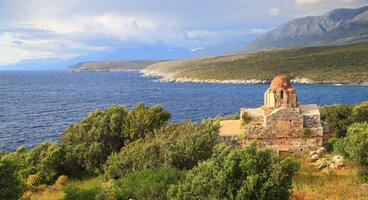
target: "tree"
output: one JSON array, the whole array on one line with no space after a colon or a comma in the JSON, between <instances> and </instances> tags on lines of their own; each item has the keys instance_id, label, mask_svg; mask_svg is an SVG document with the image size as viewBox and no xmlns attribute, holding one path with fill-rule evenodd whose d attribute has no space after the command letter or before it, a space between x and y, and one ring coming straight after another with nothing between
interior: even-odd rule
<instances>
[{"instance_id":1,"label":"tree","mask_svg":"<svg viewBox=\"0 0 368 200\"><path fill-rule=\"evenodd\" d=\"M0 156L0 199L7 200L18 199L22 193L24 187L21 181L17 175L16 172L18 168L18 167L14 161L8 159L4 156L2 159Z\"/></svg>"},{"instance_id":2,"label":"tree","mask_svg":"<svg viewBox=\"0 0 368 200\"><path fill-rule=\"evenodd\" d=\"M127 125L125 126L126 130L127 138L130 142L140 138L144 138L146 135L154 133L152 132L166 124L169 119L171 118L171 114L163 109L162 105L158 105L151 107L146 107L144 103L139 103L136 107L132 108L127 117Z\"/></svg>"},{"instance_id":3,"label":"tree","mask_svg":"<svg viewBox=\"0 0 368 200\"><path fill-rule=\"evenodd\" d=\"M214 149L213 154L211 158L201 163L188 172L184 180L175 185L171 186L167 194L173 199L288 199L290 195L291 182L293 174L299 169L299 164L294 160L290 158L284 159L278 156L273 156L269 150L261 150L257 148L255 142L251 146L244 148L238 148L232 149L228 145L224 144L217 145Z\"/></svg>"},{"instance_id":4,"label":"tree","mask_svg":"<svg viewBox=\"0 0 368 200\"><path fill-rule=\"evenodd\" d=\"M218 132L219 126L216 120L208 119L210 120L205 120L200 123L195 123L188 121L181 123L167 125L158 130L153 134L148 137L137 140L125 146L119 154L114 154L109 157L104 167L105 173L106 179L123 177L130 173L150 169L154 169L162 167L171 167L179 169L190 169L196 165L200 161L208 159L212 153L212 149L218 142Z\"/></svg>"},{"instance_id":5,"label":"tree","mask_svg":"<svg viewBox=\"0 0 368 200\"><path fill-rule=\"evenodd\" d=\"M365 122L361 123L355 123L350 126L348 130L348 134L346 138L346 141L345 150L350 158L360 167L360 173L365 180L368 181L368 122Z\"/></svg>"},{"instance_id":6,"label":"tree","mask_svg":"<svg viewBox=\"0 0 368 200\"><path fill-rule=\"evenodd\" d=\"M351 117L352 113L352 107L346 104L340 104L336 105L324 106L320 108L321 115L321 119L329 124L331 130L335 132L337 137L345 137L346 135L347 129L348 127L353 121Z\"/></svg>"},{"instance_id":7,"label":"tree","mask_svg":"<svg viewBox=\"0 0 368 200\"><path fill-rule=\"evenodd\" d=\"M152 107L147 107L142 103L140 103L129 112L128 112L126 108L121 106L114 106L103 111L97 110L89 114L88 116L77 123L68 127L62 134L62 141L66 146L66 156L67 170L74 171L83 168L88 172L92 172L98 174L100 173L103 165L109 156L113 153L119 152L121 148L138 139L154 133L154 130L159 128L167 123L171 115L159 105ZM72 164L77 159L77 163Z\"/></svg>"},{"instance_id":8,"label":"tree","mask_svg":"<svg viewBox=\"0 0 368 200\"><path fill-rule=\"evenodd\" d=\"M166 193L170 185L178 183L184 176L184 172L175 169L165 168L160 169L150 170L129 174L126 178L124 178L115 182L118 191L116 195L117 199L136 199L140 200L149 199L168 199Z\"/></svg>"},{"instance_id":9,"label":"tree","mask_svg":"<svg viewBox=\"0 0 368 200\"><path fill-rule=\"evenodd\" d=\"M364 101L366 102L362 102L353 106L352 113L353 121L356 122L368 122L368 101Z\"/></svg>"}]
</instances>

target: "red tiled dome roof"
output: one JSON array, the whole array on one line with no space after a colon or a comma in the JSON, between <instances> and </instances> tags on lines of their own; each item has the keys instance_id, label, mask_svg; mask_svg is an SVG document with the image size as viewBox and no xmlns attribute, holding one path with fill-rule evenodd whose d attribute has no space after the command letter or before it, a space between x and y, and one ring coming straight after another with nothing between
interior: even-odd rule
<instances>
[{"instance_id":1,"label":"red tiled dome roof","mask_svg":"<svg viewBox=\"0 0 368 200\"><path fill-rule=\"evenodd\" d=\"M292 88L291 83L288 77L283 75L278 75L280 76L276 76L272 81L270 87L272 89L277 89L282 88L286 90L290 88Z\"/></svg>"}]
</instances>

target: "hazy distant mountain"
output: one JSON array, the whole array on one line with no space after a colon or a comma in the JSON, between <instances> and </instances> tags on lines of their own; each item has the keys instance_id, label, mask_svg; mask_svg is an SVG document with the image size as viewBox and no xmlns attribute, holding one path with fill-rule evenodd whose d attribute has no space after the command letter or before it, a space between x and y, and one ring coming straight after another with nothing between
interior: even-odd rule
<instances>
[{"instance_id":1,"label":"hazy distant mountain","mask_svg":"<svg viewBox=\"0 0 368 200\"><path fill-rule=\"evenodd\" d=\"M201 47L190 49L161 45L142 45L134 47L124 47L109 51L96 52L92 54L65 60L52 58L38 59L31 59L23 60L17 63L6 66L0 66L0 70L66 70L70 66L78 63L94 61L133 60L135 61L140 60L170 60L192 58L204 56L211 56L227 54L239 51L241 47L242 42L230 42L225 44Z\"/></svg>"},{"instance_id":2,"label":"hazy distant mountain","mask_svg":"<svg viewBox=\"0 0 368 200\"><path fill-rule=\"evenodd\" d=\"M321 16L311 16L295 19L281 26L266 33L254 41L247 44L242 50L243 52L260 50L267 48L281 48L292 47L315 46L324 46L349 44L368 41L368 6L356 9L337 9L329 12Z\"/></svg>"}]
</instances>

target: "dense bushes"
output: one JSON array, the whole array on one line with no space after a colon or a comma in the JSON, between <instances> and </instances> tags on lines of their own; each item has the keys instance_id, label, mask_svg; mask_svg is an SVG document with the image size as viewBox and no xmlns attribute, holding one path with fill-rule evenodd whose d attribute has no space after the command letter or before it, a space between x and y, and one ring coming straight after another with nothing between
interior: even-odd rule
<instances>
[{"instance_id":1,"label":"dense bushes","mask_svg":"<svg viewBox=\"0 0 368 200\"><path fill-rule=\"evenodd\" d=\"M22 192L24 187L22 186L24 185L17 175L16 171L18 167L16 163L12 160L0 157L0 199L7 200L18 199L20 196Z\"/></svg>"},{"instance_id":2,"label":"dense bushes","mask_svg":"<svg viewBox=\"0 0 368 200\"><path fill-rule=\"evenodd\" d=\"M137 140L124 147L119 154L112 154L108 159L104 168L106 178L117 178L122 177L129 173L149 169L164 167L174 167L178 169L190 169L196 165L199 161L204 160L210 157L212 153L212 147L218 143L218 131L219 125L213 120L204 120L200 123L196 124L190 121L176 124L171 124L163 127L155 132L155 134L146 138Z\"/></svg>"},{"instance_id":3,"label":"dense bushes","mask_svg":"<svg viewBox=\"0 0 368 200\"><path fill-rule=\"evenodd\" d=\"M348 134L346 140L345 150L348 155L360 168L359 172L361 176L364 181L368 181L368 122L363 122L365 123L356 123L350 126L348 130Z\"/></svg>"},{"instance_id":4,"label":"dense bushes","mask_svg":"<svg viewBox=\"0 0 368 200\"><path fill-rule=\"evenodd\" d=\"M332 130L335 132L337 137L345 137L346 135L347 128L352 122L351 118L352 110L351 106L344 104L340 104L338 105L334 105L321 107L320 109L321 115L321 119L327 122Z\"/></svg>"},{"instance_id":5,"label":"dense bushes","mask_svg":"<svg viewBox=\"0 0 368 200\"><path fill-rule=\"evenodd\" d=\"M361 177L366 180L368 180L368 111L368 100L351 106L343 104L339 105L325 106L321 108L321 118L327 122L332 130L336 133L339 138L333 138L329 140L329 150L335 154L346 155L351 159L359 166L360 170Z\"/></svg>"},{"instance_id":6,"label":"dense bushes","mask_svg":"<svg viewBox=\"0 0 368 200\"><path fill-rule=\"evenodd\" d=\"M3 159L7 159L12 161L17 164L18 167L16 172L18 177L24 182L28 182L32 185L44 184L48 184L52 183L57 177L63 173L63 166L65 158L64 155L64 150L62 146L56 143L45 142L38 145L31 150L27 150L23 147L18 148L15 153L9 154L3 157Z\"/></svg>"},{"instance_id":7,"label":"dense bushes","mask_svg":"<svg viewBox=\"0 0 368 200\"><path fill-rule=\"evenodd\" d=\"M337 137L345 137L347 132L348 127L353 123L356 122L367 122L368 120L368 101L366 101L361 103L353 105L341 104L328 106L324 106L320 108L321 115L321 119L327 122L330 126L331 130L335 132Z\"/></svg>"},{"instance_id":8,"label":"dense bushes","mask_svg":"<svg viewBox=\"0 0 368 200\"><path fill-rule=\"evenodd\" d=\"M148 107L147 108L142 102L128 112L126 108L119 106L114 106L103 111L98 110L89 114L86 118L75 124L68 127L62 134L62 142L70 148L67 147L67 157L71 160L76 160L80 167L89 172L100 173L103 164L106 160L108 156L114 152L119 152L122 147L137 139L142 138L152 133L156 129L166 124L171 115L160 106Z\"/></svg>"},{"instance_id":9,"label":"dense bushes","mask_svg":"<svg viewBox=\"0 0 368 200\"><path fill-rule=\"evenodd\" d=\"M134 173L128 175L127 177L115 182L115 187L118 189L115 189L117 199L166 199L166 193L170 185L178 183L184 176L184 172L175 169L163 168L161 169L151 170Z\"/></svg>"},{"instance_id":10,"label":"dense bushes","mask_svg":"<svg viewBox=\"0 0 368 200\"><path fill-rule=\"evenodd\" d=\"M246 148L240 148L232 149L229 146L222 144L215 147L212 157L208 160L203 162L188 172L186 178L178 184L171 187L168 192L169 196L174 199L288 199L290 195L291 182L292 177L299 167L298 163L291 159L283 159L277 156L273 156L269 150L259 150L255 143Z\"/></svg>"},{"instance_id":11,"label":"dense bushes","mask_svg":"<svg viewBox=\"0 0 368 200\"><path fill-rule=\"evenodd\" d=\"M229 198L262 199L271 198L275 199L288 198L292 176L298 168L297 163L292 160L274 156L267 150L260 150L254 145L246 149L231 148L224 144L218 145L219 120L225 119L221 117L209 119L196 123L189 120L181 123L167 124L171 115L160 106L147 107L143 104L139 104L129 111L123 107L114 106L103 111L95 111L79 122L70 126L62 134L62 144L44 142L30 150L20 147L14 153L0 152L0 159L0 191L10 197L18 198L24 188L31 190L37 190L38 186L44 184L53 185L64 192L64 199L134 199L201 198ZM95 177L103 172L105 176L99 176L99 182L82 186L68 183L68 176L71 180L90 176ZM239 116L229 116L234 118Z\"/></svg>"}]
</instances>

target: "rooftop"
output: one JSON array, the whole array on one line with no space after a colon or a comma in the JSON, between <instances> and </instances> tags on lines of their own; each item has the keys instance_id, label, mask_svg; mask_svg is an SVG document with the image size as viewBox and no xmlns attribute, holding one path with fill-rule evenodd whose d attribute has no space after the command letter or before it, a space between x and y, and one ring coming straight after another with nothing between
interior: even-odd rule
<instances>
[{"instance_id":1,"label":"rooftop","mask_svg":"<svg viewBox=\"0 0 368 200\"><path fill-rule=\"evenodd\" d=\"M282 88L286 90L290 88L292 88L291 83L288 77L283 75L278 75L280 76L276 76L272 81L270 87L272 89L277 89Z\"/></svg>"}]
</instances>

